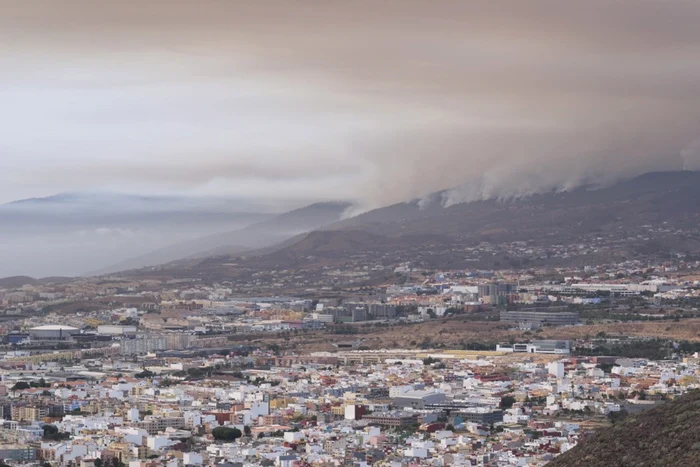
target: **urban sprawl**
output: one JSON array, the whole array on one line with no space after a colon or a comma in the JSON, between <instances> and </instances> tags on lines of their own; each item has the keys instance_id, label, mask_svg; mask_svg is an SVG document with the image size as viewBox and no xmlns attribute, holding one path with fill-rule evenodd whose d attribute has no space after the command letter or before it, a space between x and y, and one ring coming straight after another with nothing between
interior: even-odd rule
<instances>
[{"instance_id":1,"label":"urban sprawl","mask_svg":"<svg viewBox=\"0 0 700 467\"><path fill-rule=\"evenodd\" d=\"M258 296L244 293L246 284L133 276L49 280L0 286L0 326L3 332L0 360L0 457L2 464L83 467L290 466L541 466L571 448L592 431L700 387L700 347L692 336L700 303L699 263L681 257L657 264L629 263L568 269L428 271L405 263L393 265L386 280L361 282L373 269L326 271L319 283L293 288L296 271L276 271L264 285L254 276L249 289L275 291Z\"/></svg>"}]
</instances>

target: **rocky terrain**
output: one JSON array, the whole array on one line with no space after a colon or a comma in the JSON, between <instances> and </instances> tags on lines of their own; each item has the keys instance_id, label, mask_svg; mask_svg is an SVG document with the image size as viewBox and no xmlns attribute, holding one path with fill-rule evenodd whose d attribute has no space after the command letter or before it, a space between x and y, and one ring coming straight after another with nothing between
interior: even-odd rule
<instances>
[{"instance_id":1,"label":"rocky terrain","mask_svg":"<svg viewBox=\"0 0 700 467\"><path fill-rule=\"evenodd\" d=\"M556 458L547 467L601 467L605 466L640 467L695 466L700 465L700 433L697 429L697 424L700 419L700 391L694 391L662 406L631 416L609 428L603 429L571 450Z\"/></svg>"}]
</instances>

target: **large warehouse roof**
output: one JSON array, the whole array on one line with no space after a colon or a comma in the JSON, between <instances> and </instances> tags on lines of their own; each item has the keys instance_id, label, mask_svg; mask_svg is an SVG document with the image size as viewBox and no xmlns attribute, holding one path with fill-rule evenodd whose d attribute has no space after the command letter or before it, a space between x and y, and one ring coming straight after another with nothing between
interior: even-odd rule
<instances>
[{"instance_id":1,"label":"large warehouse roof","mask_svg":"<svg viewBox=\"0 0 700 467\"><path fill-rule=\"evenodd\" d=\"M30 330L37 331L43 330L46 331L76 331L80 329L74 327L61 325L44 325L42 326L38 326L30 329Z\"/></svg>"}]
</instances>

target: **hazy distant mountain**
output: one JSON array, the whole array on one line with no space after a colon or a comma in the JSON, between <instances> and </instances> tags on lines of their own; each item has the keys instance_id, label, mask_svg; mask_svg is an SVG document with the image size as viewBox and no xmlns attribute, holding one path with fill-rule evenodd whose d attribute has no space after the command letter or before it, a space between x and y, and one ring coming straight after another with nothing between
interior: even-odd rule
<instances>
[{"instance_id":1,"label":"hazy distant mountain","mask_svg":"<svg viewBox=\"0 0 700 467\"><path fill-rule=\"evenodd\" d=\"M17 288L21 287L25 285L36 285L40 282L36 279L31 277L25 276L14 276L8 277L0 278L0 288Z\"/></svg>"},{"instance_id":2,"label":"hazy distant mountain","mask_svg":"<svg viewBox=\"0 0 700 467\"><path fill-rule=\"evenodd\" d=\"M336 202L327 202L325 203L317 203L281 214L260 223L249 226L238 231L220 234L206 238L203 244L208 246L206 250L200 250L193 256L200 257L238 253L242 247L246 250L261 248L272 245L292 237L339 221L352 205L348 203Z\"/></svg>"},{"instance_id":3,"label":"hazy distant mountain","mask_svg":"<svg viewBox=\"0 0 700 467\"><path fill-rule=\"evenodd\" d=\"M49 277L38 279L27 276L13 276L9 277L0 278L0 288L6 288L11 289L16 288L20 288L26 285L58 284L69 282L73 280L73 278L67 277Z\"/></svg>"},{"instance_id":4,"label":"hazy distant mountain","mask_svg":"<svg viewBox=\"0 0 700 467\"><path fill-rule=\"evenodd\" d=\"M125 257L133 257L166 245L217 232L239 228L268 219L276 213L252 210L265 208L228 199L218 198L154 197L98 193L66 193L44 198L27 199L0 205L0 276L29 274L33 276L76 275L105 266Z\"/></svg>"},{"instance_id":5,"label":"hazy distant mountain","mask_svg":"<svg viewBox=\"0 0 700 467\"><path fill-rule=\"evenodd\" d=\"M329 202L327 203L318 203L277 215L243 228L196 238L170 246L158 249L147 254L121 262L95 272L94 274L105 274L161 264L185 258L200 258L219 255L232 255L241 253L248 250L261 248L272 245L294 236L339 221L352 204L347 203Z\"/></svg>"},{"instance_id":6,"label":"hazy distant mountain","mask_svg":"<svg viewBox=\"0 0 700 467\"><path fill-rule=\"evenodd\" d=\"M555 244L576 245L586 239L601 237L603 246L575 258L555 257L551 260L564 264L579 261L613 260L679 252L700 255L700 171L650 173L603 188L593 189L585 187L567 192L554 192L505 201L484 200L443 207L441 192L425 200L402 203L378 209L322 227L322 231L294 237L279 244L248 252L236 261L237 267L252 270L268 268L277 269L296 267L340 267L351 258L366 258L391 264L397 261L410 261L437 268L487 267L513 265L554 264L528 254L527 249L520 253L498 256L487 253L478 258L466 255L464 249L485 242L495 245L516 241L527 241L533 245L548 248ZM216 263L227 264L229 255L236 256L236 251L210 250L211 258L206 261L206 276L216 277ZM197 263L189 263L187 267L197 271Z\"/></svg>"},{"instance_id":7,"label":"hazy distant mountain","mask_svg":"<svg viewBox=\"0 0 700 467\"><path fill-rule=\"evenodd\" d=\"M91 227L97 225L114 225L124 228L136 226L161 225L190 228L186 223L197 222L208 224L230 225L232 221L239 223L257 222L269 217L275 213L266 213L258 206L246 205L234 200L222 198L196 198L165 196L160 197L102 193L64 193L43 198L32 198L0 205L0 232L20 231L24 233L33 229L44 229L48 227L59 230L73 231L77 227Z\"/></svg>"}]
</instances>

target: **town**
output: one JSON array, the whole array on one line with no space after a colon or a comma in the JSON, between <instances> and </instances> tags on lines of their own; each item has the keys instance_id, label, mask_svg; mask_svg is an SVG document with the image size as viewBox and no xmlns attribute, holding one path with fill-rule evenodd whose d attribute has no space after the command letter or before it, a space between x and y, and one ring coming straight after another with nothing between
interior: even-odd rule
<instances>
[{"instance_id":1,"label":"town","mask_svg":"<svg viewBox=\"0 0 700 467\"><path fill-rule=\"evenodd\" d=\"M279 286L281 294L245 295L231 282L206 283L196 279L158 279L124 275L38 281L5 280L0 291L2 329L0 458L10 465L169 467L270 465L275 466L332 465L541 466L577 445L589 433L700 387L700 347L697 343L700 297L699 262L680 257L657 264L628 263L560 269L431 271L405 263L391 265L391 278L383 283L349 283L344 287L325 285L292 290ZM324 278L363 277L363 269L325 274ZM253 289L273 290L279 277ZM279 276L294 277L297 271L280 271Z\"/></svg>"}]
</instances>

